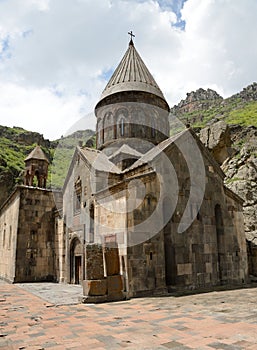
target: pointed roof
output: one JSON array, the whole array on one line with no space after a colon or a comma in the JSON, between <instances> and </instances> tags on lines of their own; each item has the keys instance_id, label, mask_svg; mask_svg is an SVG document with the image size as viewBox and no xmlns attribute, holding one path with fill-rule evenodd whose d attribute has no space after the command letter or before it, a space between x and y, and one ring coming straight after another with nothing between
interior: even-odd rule
<instances>
[{"instance_id":1,"label":"pointed roof","mask_svg":"<svg viewBox=\"0 0 257 350\"><path fill-rule=\"evenodd\" d=\"M137 51L132 40L131 40L128 48L120 63L114 72L108 83L105 88L101 96L101 100L108 96L118 92L129 91L133 90L147 92L156 95L165 100L162 92Z\"/></svg>"},{"instance_id":2,"label":"pointed roof","mask_svg":"<svg viewBox=\"0 0 257 350\"><path fill-rule=\"evenodd\" d=\"M25 162L32 159L41 160L47 161L49 164L49 162L45 154L39 145L37 146L36 146L30 154L26 157Z\"/></svg>"}]
</instances>

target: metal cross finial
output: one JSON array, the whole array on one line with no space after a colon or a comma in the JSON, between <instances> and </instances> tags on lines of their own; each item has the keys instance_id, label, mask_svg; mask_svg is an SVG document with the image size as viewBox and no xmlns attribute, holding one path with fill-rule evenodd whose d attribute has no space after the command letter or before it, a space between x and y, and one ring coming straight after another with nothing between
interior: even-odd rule
<instances>
[{"instance_id":1,"label":"metal cross finial","mask_svg":"<svg viewBox=\"0 0 257 350\"><path fill-rule=\"evenodd\" d=\"M130 44L133 44L133 37L135 37L135 36L132 31L127 33L131 36Z\"/></svg>"}]
</instances>

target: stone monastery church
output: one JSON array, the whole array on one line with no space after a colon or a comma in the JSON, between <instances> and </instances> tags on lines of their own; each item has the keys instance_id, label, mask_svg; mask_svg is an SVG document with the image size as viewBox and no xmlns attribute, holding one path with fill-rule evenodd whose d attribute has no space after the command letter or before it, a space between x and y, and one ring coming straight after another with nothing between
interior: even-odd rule
<instances>
[{"instance_id":1,"label":"stone monastery church","mask_svg":"<svg viewBox=\"0 0 257 350\"><path fill-rule=\"evenodd\" d=\"M95 302L118 300L138 296L159 294L175 290L194 290L220 285L231 285L247 283L248 277L248 268L241 198L224 186L224 173L190 127L182 127L178 122L169 124L169 106L162 92L138 53L131 38L128 49L104 90L95 108L97 141L96 149L79 146L75 150L62 192L46 189L48 160L38 145L25 160L24 185L18 185L0 209L0 278L11 282L52 281L63 283L83 284L83 302Z\"/></svg>"}]
</instances>

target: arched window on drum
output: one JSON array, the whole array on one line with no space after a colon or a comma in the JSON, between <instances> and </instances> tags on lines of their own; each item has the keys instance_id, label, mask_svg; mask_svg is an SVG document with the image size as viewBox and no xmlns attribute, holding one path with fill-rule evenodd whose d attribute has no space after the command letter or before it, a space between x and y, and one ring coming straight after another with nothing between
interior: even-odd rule
<instances>
[{"instance_id":1,"label":"arched window on drum","mask_svg":"<svg viewBox=\"0 0 257 350\"><path fill-rule=\"evenodd\" d=\"M120 137L129 136L126 134L128 134L127 130L128 126L128 112L125 108L117 111L117 125L118 137Z\"/></svg>"},{"instance_id":2,"label":"arched window on drum","mask_svg":"<svg viewBox=\"0 0 257 350\"><path fill-rule=\"evenodd\" d=\"M104 138L106 142L106 140L110 140L114 138L115 138L115 125L113 116L112 112L107 112L104 117L104 122L103 120L104 126Z\"/></svg>"}]
</instances>

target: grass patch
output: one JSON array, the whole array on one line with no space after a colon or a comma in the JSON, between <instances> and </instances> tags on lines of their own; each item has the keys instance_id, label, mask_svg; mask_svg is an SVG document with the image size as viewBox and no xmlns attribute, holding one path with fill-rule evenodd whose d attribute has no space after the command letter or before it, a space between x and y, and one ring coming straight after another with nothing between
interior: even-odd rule
<instances>
[{"instance_id":1,"label":"grass patch","mask_svg":"<svg viewBox=\"0 0 257 350\"><path fill-rule=\"evenodd\" d=\"M257 101L252 101L254 102L250 102L247 104L242 108L240 108L230 111L226 120L228 124L238 124L244 126L253 126L257 127Z\"/></svg>"}]
</instances>

